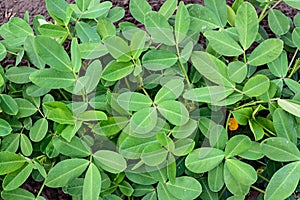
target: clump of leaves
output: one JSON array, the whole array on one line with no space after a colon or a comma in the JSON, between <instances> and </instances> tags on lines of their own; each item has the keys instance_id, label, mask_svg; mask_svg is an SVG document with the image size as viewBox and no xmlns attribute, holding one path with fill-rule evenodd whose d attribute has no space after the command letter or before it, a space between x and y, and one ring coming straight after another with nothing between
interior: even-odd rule
<instances>
[{"instance_id":1,"label":"clump of leaves","mask_svg":"<svg viewBox=\"0 0 300 200\"><path fill-rule=\"evenodd\" d=\"M46 199L41 196L44 187L60 188L75 199L93 200L98 199L188 200L195 199L245 199L250 190L258 190L261 194L257 199L276 200L299 198L300 159L299 143L300 133L300 90L299 77L300 55L300 14L291 19L275 8L281 1L253 0L249 2L236 0L231 8L223 0L205 0L205 5L189 4L175 0L167 0L158 11L153 11L147 0L131 0L129 6L132 16L140 23L139 27L129 22L119 22L124 16L124 8L112 7L112 2L106 1L101 3L97 0L77 0L75 4L69 4L62 0L46 0L47 10L56 23L48 22L41 16L34 16L32 30L27 14L24 19L14 18L0 27L0 61L10 56L16 64L0 67L0 150L1 197L5 200L14 199ZM30 176L42 185L37 194L20 187ZM266 18L273 35L270 39L260 22ZM300 10L300 2L292 0L282 0L289 5ZM206 38L205 48L198 42L201 34ZM257 8L263 9L258 17Z\"/></svg>"}]
</instances>

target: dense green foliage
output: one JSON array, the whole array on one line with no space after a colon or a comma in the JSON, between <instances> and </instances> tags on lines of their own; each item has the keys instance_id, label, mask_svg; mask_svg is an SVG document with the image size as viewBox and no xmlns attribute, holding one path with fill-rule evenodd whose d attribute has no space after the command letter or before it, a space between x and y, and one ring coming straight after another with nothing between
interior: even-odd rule
<instances>
[{"instance_id":1,"label":"dense green foliage","mask_svg":"<svg viewBox=\"0 0 300 200\"><path fill-rule=\"evenodd\" d=\"M0 28L0 60L8 58L14 59L14 64L0 67L0 165L1 197L5 200L46 199L40 195L44 187L60 188L75 199L94 200L142 199L147 200L190 200L194 199L213 200L221 199L238 200L244 199L251 189L261 193L258 199L272 200L299 199L300 159L299 143L300 135L300 86L299 82L300 54L300 14L291 19L275 8L282 1L295 8L300 9L299 0L254 0L250 1L236 0L232 7L227 6L225 0L205 0L205 6L194 4L187 5L176 0L167 0L158 11L153 11L147 0L130 0L130 12L140 25L120 21L124 16L124 8L112 7L112 2L106 1L101 3L97 0L76 0L76 4L69 4L62 0L46 0L47 8L55 23L47 21L41 16L34 16L32 30L27 14L24 19L12 18ZM37 195L20 187L30 176L42 185ZM265 18L272 33L270 38L261 22ZM263 9L258 17L257 8ZM199 42L200 35L205 44Z\"/></svg>"}]
</instances>

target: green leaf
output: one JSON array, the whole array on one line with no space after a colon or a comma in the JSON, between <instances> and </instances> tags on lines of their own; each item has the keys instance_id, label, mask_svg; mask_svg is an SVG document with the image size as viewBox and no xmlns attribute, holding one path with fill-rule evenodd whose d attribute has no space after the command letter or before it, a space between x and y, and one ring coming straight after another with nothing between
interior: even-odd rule
<instances>
[{"instance_id":1,"label":"green leaf","mask_svg":"<svg viewBox=\"0 0 300 200\"><path fill-rule=\"evenodd\" d=\"M201 185L195 178L187 176L180 176L175 179L175 183L174 184L170 183L167 183L166 186L167 190L175 197L182 200L188 200L195 199L200 195L202 191L202 187Z\"/></svg>"},{"instance_id":2,"label":"green leaf","mask_svg":"<svg viewBox=\"0 0 300 200\"><path fill-rule=\"evenodd\" d=\"M112 9L110 9L108 14L107 17L111 22L116 22L122 19L123 19L123 18L125 15L125 9L122 7L117 6L113 7Z\"/></svg>"},{"instance_id":3,"label":"green leaf","mask_svg":"<svg viewBox=\"0 0 300 200\"><path fill-rule=\"evenodd\" d=\"M278 103L280 107L291 114L296 116L299 117L300 117L300 102L293 100L278 99Z\"/></svg>"},{"instance_id":4,"label":"green leaf","mask_svg":"<svg viewBox=\"0 0 300 200\"><path fill-rule=\"evenodd\" d=\"M89 6L91 4L91 0L76 0L76 4L81 11L85 11Z\"/></svg>"},{"instance_id":5,"label":"green leaf","mask_svg":"<svg viewBox=\"0 0 300 200\"><path fill-rule=\"evenodd\" d=\"M284 81L284 82L288 87L290 90L296 94L297 94L297 93L300 89L300 84L295 80L289 78L285 78ZM294 99L296 99L295 97Z\"/></svg>"},{"instance_id":6,"label":"green leaf","mask_svg":"<svg viewBox=\"0 0 300 200\"><path fill-rule=\"evenodd\" d=\"M176 156L184 156L190 153L193 149L195 145L195 143L192 139L188 138L183 138L181 139L180 139L175 142L174 141L175 148L173 152L172 153Z\"/></svg>"},{"instance_id":7,"label":"green leaf","mask_svg":"<svg viewBox=\"0 0 300 200\"><path fill-rule=\"evenodd\" d=\"M189 113L185 106L180 102L172 100L167 100L169 101L164 101L159 103L158 105L158 109L161 114L171 123L174 125L179 126L183 125L187 123L189 119Z\"/></svg>"},{"instance_id":8,"label":"green leaf","mask_svg":"<svg viewBox=\"0 0 300 200\"><path fill-rule=\"evenodd\" d=\"M227 188L232 194L239 196L245 196L248 192L249 194L250 186L244 185L239 182L239 180L235 179L228 169L227 164L225 164L224 167L224 181Z\"/></svg>"},{"instance_id":9,"label":"green leaf","mask_svg":"<svg viewBox=\"0 0 300 200\"><path fill-rule=\"evenodd\" d=\"M21 188L17 188L17 189L10 191L5 191L1 192L1 196L3 199L12 200L31 200L35 198L35 196L30 192L26 190Z\"/></svg>"},{"instance_id":10,"label":"green leaf","mask_svg":"<svg viewBox=\"0 0 300 200\"><path fill-rule=\"evenodd\" d=\"M242 125L246 125L248 124L248 120L252 117L253 109L249 107L245 107L247 108L243 108L233 111L232 113L235 119L237 120L238 124Z\"/></svg>"},{"instance_id":11,"label":"green leaf","mask_svg":"<svg viewBox=\"0 0 300 200\"><path fill-rule=\"evenodd\" d=\"M65 186L73 180L82 174L86 169L89 163L89 161L84 159L79 159L75 158L73 159L68 159L61 161L58 163L52 168L50 170L46 179L46 186L54 188Z\"/></svg>"},{"instance_id":12,"label":"green leaf","mask_svg":"<svg viewBox=\"0 0 300 200\"><path fill-rule=\"evenodd\" d=\"M172 135L176 138L178 139L185 138L186 138L193 134L197 129L197 121L192 119L190 119L187 123L182 126L175 126L172 131Z\"/></svg>"},{"instance_id":13,"label":"green leaf","mask_svg":"<svg viewBox=\"0 0 300 200\"><path fill-rule=\"evenodd\" d=\"M205 52L196 51L198 52L193 52L191 59L192 62L197 71L209 80L217 84L228 87L232 87L231 88L235 86L235 84L230 81L228 77L227 66L221 61L215 57Z\"/></svg>"},{"instance_id":14,"label":"green leaf","mask_svg":"<svg viewBox=\"0 0 300 200\"><path fill-rule=\"evenodd\" d=\"M266 189L265 199L268 200L274 200L285 199L289 197L296 189L299 182L300 174L299 176L300 166L299 162L293 162L286 165L277 171L275 173L272 177Z\"/></svg>"},{"instance_id":15,"label":"green leaf","mask_svg":"<svg viewBox=\"0 0 300 200\"><path fill-rule=\"evenodd\" d=\"M97 31L102 38L103 39L113 36L117 35L116 34L116 29L114 25L109 19L105 18L102 18L98 20L97 27Z\"/></svg>"},{"instance_id":16,"label":"green leaf","mask_svg":"<svg viewBox=\"0 0 300 200\"><path fill-rule=\"evenodd\" d=\"M29 101L25 99L20 98L16 98L18 99L15 99L16 103L18 104L19 110L16 116L19 118L29 117L30 116L37 112L37 108Z\"/></svg>"},{"instance_id":17,"label":"green leaf","mask_svg":"<svg viewBox=\"0 0 300 200\"><path fill-rule=\"evenodd\" d=\"M121 154L108 150L99 150L93 154L93 156L95 163L101 167L102 169L111 173L115 173L115 174L123 172L127 167L127 163L126 161Z\"/></svg>"},{"instance_id":18,"label":"green leaf","mask_svg":"<svg viewBox=\"0 0 300 200\"><path fill-rule=\"evenodd\" d=\"M272 38L274 39L268 39L264 41L257 47L256 47L250 55L248 62L249 65L256 66L264 65L265 64L273 61L280 56L281 53L283 49L283 41L277 38L276 39Z\"/></svg>"},{"instance_id":19,"label":"green leaf","mask_svg":"<svg viewBox=\"0 0 300 200\"><path fill-rule=\"evenodd\" d=\"M46 6L47 10L53 19L54 17L55 21L57 18L63 21L67 20L66 19L66 12L68 5L68 3L66 1L62 0L46 0Z\"/></svg>"},{"instance_id":20,"label":"green leaf","mask_svg":"<svg viewBox=\"0 0 300 200\"><path fill-rule=\"evenodd\" d=\"M54 69L64 72L67 72L72 71L71 62L69 57L67 53L60 44L53 39L50 38L45 36L37 36L34 40L34 42L38 55L42 58L44 62Z\"/></svg>"},{"instance_id":21,"label":"green leaf","mask_svg":"<svg viewBox=\"0 0 300 200\"><path fill-rule=\"evenodd\" d=\"M229 79L237 83L242 83L246 77L248 73L248 67L245 63L238 61L233 61L235 62L230 62L228 66L228 75Z\"/></svg>"},{"instance_id":22,"label":"green leaf","mask_svg":"<svg viewBox=\"0 0 300 200\"><path fill-rule=\"evenodd\" d=\"M186 37L189 29L190 23L190 18L189 13L185 5L184 6L184 2L181 1L179 4L176 14L175 19L175 35L176 41L178 44L182 42Z\"/></svg>"},{"instance_id":23,"label":"green leaf","mask_svg":"<svg viewBox=\"0 0 300 200\"><path fill-rule=\"evenodd\" d=\"M3 137L10 134L12 131L13 130L8 122L3 119L0 119L0 127L1 133L0 131L0 136Z\"/></svg>"},{"instance_id":24,"label":"green leaf","mask_svg":"<svg viewBox=\"0 0 300 200\"><path fill-rule=\"evenodd\" d=\"M251 185L256 182L257 178L257 175L255 169L250 165L245 163L238 160L232 159L228 159L224 162L232 176L240 183L244 185Z\"/></svg>"},{"instance_id":25,"label":"green leaf","mask_svg":"<svg viewBox=\"0 0 300 200\"><path fill-rule=\"evenodd\" d=\"M81 67L81 57L80 50L78 44L78 42L76 38L73 38L71 44L71 58L72 68L73 68L75 72L79 72Z\"/></svg>"},{"instance_id":26,"label":"green leaf","mask_svg":"<svg viewBox=\"0 0 300 200\"><path fill-rule=\"evenodd\" d=\"M157 121L157 111L155 108L149 107L151 108L145 108L134 113L130 121L130 125L134 132L142 134L144 134L148 133L155 128Z\"/></svg>"},{"instance_id":27,"label":"green leaf","mask_svg":"<svg viewBox=\"0 0 300 200\"><path fill-rule=\"evenodd\" d=\"M5 81L2 74L0 74L0 86L1 90L2 88L5 84Z\"/></svg>"},{"instance_id":28,"label":"green leaf","mask_svg":"<svg viewBox=\"0 0 300 200\"><path fill-rule=\"evenodd\" d=\"M28 135L22 134L20 136L20 145L21 151L24 156L30 156L32 154L33 150L33 148L31 142L27 136Z\"/></svg>"},{"instance_id":29,"label":"green leaf","mask_svg":"<svg viewBox=\"0 0 300 200\"><path fill-rule=\"evenodd\" d=\"M300 39L300 27L297 27L293 30L292 37L293 42L298 49L300 49L300 41L299 43Z\"/></svg>"},{"instance_id":30,"label":"green leaf","mask_svg":"<svg viewBox=\"0 0 300 200\"><path fill-rule=\"evenodd\" d=\"M51 37L56 38L62 38L67 36L68 34L67 30L63 27L58 25L52 24L42 24L38 29L39 31L42 35Z\"/></svg>"},{"instance_id":31,"label":"green leaf","mask_svg":"<svg viewBox=\"0 0 300 200\"><path fill-rule=\"evenodd\" d=\"M261 143L261 149L264 154L269 158L273 160L281 162L285 162L296 161L300 159L300 152L294 143L291 142L285 138L279 137L273 137L265 140Z\"/></svg>"},{"instance_id":32,"label":"green leaf","mask_svg":"<svg viewBox=\"0 0 300 200\"><path fill-rule=\"evenodd\" d=\"M227 144L225 148L225 154L226 158L229 158L242 153L246 151L251 148L251 145L252 143L249 137L244 135L237 135L233 137L227 142Z\"/></svg>"},{"instance_id":33,"label":"green leaf","mask_svg":"<svg viewBox=\"0 0 300 200\"><path fill-rule=\"evenodd\" d=\"M23 166L25 164L26 160L24 157L14 153L8 152L0 152L0 175L3 175L8 174L17 170Z\"/></svg>"},{"instance_id":34,"label":"green leaf","mask_svg":"<svg viewBox=\"0 0 300 200\"><path fill-rule=\"evenodd\" d=\"M208 185L211 191L216 192L220 191L224 185L224 181L223 168L224 167L223 163L220 163L217 167L213 169L208 172Z\"/></svg>"},{"instance_id":35,"label":"green leaf","mask_svg":"<svg viewBox=\"0 0 300 200\"><path fill-rule=\"evenodd\" d=\"M27 67L23 66L21 67L13 67L9 68L6 72L6 78L10 81L14 83L21 84L23 84L31 82L29 78L30 74L36 71L37 70L31 67Z\"/></svg>"},{"instance_id":36,"label":"green leaf","mask_svg":"<svg viewBox=\"0 0 300 200\"><path fill-rule=\"evenodd\" d=\"M255 76L250 78L245 84L243 90L244 94L250 97L257 97L263 94L268 91L268 90L270 86L270 81L268 77L264 75L260 74L259 74Z\"/></svg>"},{"instance_id":37,"label":"green leaf","mask_svg":"<svg viewBox=\"0 0 300 200\"><path fill-rule=\"evenodd\" d=\"M149 166L156 166L162 163L167 159L168 151L159 144L153 144L155 145L147 146L145 147L141 155L141 159L143 162L144 163Z\"/></svg>"},{"instance_id":38,"label":"green leaf","mask_svg":"<svg viewBox=\"0 0 300 200\"><path fill-rule=\"evenodd\" d=\"M2 141L1 151L16 152L17 152L18 148L19 148L19 144L20 134L11 134L4 137L4 139ZM22 127L22 124L19 125Z\"/></svg>"},{"instance_id":39,"label":"green leaf","mask_svg":"<svg viewBox=\"0 0 300 200\"><path fill-rule=\"evenodd\" d=\"M161 182L159 182L157 188L157 193L158 199L171 200L177 199L176 200L178 199L172 195L167 189L167 185L165 183Z\"/></svg>"},{"instance_id":40,"label":"green leaf","mask_svg":"<svg viewBox=\"0 0 300 200\"><path fill-rule=\"evenodd\" d=\"M133 34L130 44L131 54L134 59L138 59L142 53L145 49L144 50L146 39L147 41L147 33L144 31L140 30Z\"/></svg>"},{"instance_id":41,"label":"green leaf","mask_svg":"<svg viewBox=\"0 0 300 200\"><path fill-rule=\"evenodd\" d=\"M130 62L125 62L127 63L122 62L118 62L114 61L109 64L108 64L102 73L102 77L104 80L111 81L116 81L121 79L132 73L133 69L134 69L134 65Z\"/></svg>"},{"instance_id":42,"label":"green leaf","mask_svg":"<svg viewBox=\"0 0 300 200\"><path fill-rule=\"evenodd\" d=\"M100 43L100 37L96 31L88 24L84 22L80 21L81 22L77 22L75 28L76 28L76 32L82 44L83 43Z\"/></svg>"},{"instance_id":43,"label":"green leaf","mask_svg":"<svg viewBox=\"0 0 300 200\"><path fill-rule=\"evenodd\" d=\"M202 87L194 89L188 90L188 91L184 93L183 97L186 99L199 102L215 104L213 103L216 102L220 101L224 99L228 96L234 92L235 91L231 88L226 88L222 86L208 86L206 87Z\"/></svg>"},{"instance_id":44,"label":"green leaf","mask_svg":"<svg viewBox=\"0 0 300 200\"><path fill-rule=\"evenodd\" d=\"M152 100L148 97L140 93L134 92L125 92L119 95L117 100L120 106L124 109L130 111L137 111L142 109L146 107L150 107L152 104Z\"/></svg>"},{"instance_id":45,"label":"green leaf","mask_svg":"<svg viewBox=\"0 0 300 200\"><path fill-rule=\"evenodd\" d=\"M11 115L15 115L17 114L19 110L17 102L10 96L5 94L0 94L0 106L3 111L7 114Z\"/></svg>"},{"instance_id":46,"label":"green leaf","mask_svg":"<svg viewBox=\"0 0 300 200\"><path fill-rule=\"evenodd\" d=\"M108 119L102 121L91 130L97 134L108 136L108 137L116 134L125 127L128 123L128 119L125 117L119 117L117 116L113 117L108 117Z\"/></svg>"},{"instance_id":47,"label":"green leaf","mask_svg":"<svg viewBox=\"0 0 300 200\"><path fill-rule=\"evenodd\" d=\"M142 61L143 65L146 69L156 71L165 69L169 68L174 65L177 61L178 59L177 55L169 51L165 50L151 50L149 51L143 55Z\"/></svg>"},{"instance_id":48,"label":"green leaf","mask_svg":"<svg viewBox=\"0 0 300 200\"><path fill-rule=\"evenodd\" d=\"M34 44L34 37L32 36L28 36L25 41L24 44L24 49L29 60L33 65L41 69L45 67L45 63L44 62L39 56L37 52L36 46Z\"/></svg>"},{"instance_id":49,"label":"green leaf","mask_svg":"<svg viewBox=\"0 0 300 200\"><path fill-rule=\"evenodd\" d=\"M159 10L158 12L164 16L168 19L171 17L176 9L176 8L178 1L179 0L166 0L162 5Z\"/></svg>"},{"instance_id":50,"label":"green leaf","mask_svg":"<svg viewBox=\"0 0 300 200\"><path fill-rule=\"evenodd\" d=\"M296 144L297 142L297 132L295 128L294 120L293 116L282 109L281 108L277 108L273 114L273 119L274 127L276 131L278 137L283 137Z\"/></svg>"},{"instance_id":51,"label":"green leaf","mask_svg":"<svg viewBox=\"0 0 300 200\"><path fill-rule=\"evenodd\" d=\"M199 180L202 186L202 192L200 196L201 199L208 200L214 200L218 198L218 193L214 192L211 191L208 185L206 178L200 178Z\"/></svg>"},{"instance_id":52,"label":"green leaf","mask_svg":"<svg viewBox=\"0 0 300 200\"><path fill-rule=\"evenodd\" d=\"M151 11L147 13L145 17L145 25L146 29L150 35L151 35L154 42L157 43L162 43L171 46L175 45L175 42L173 34L173 27L168 23L167 18L162 15L161 14L154 11Z\"/></svg>"},{"instance_id":53,"label":"green leaf","mask_svg":"<svg viewBox=\"0 0 300 200\"><path fill-rule=\"evenodd\" d=\"M71 86L74 85L75 81L74 75L70 72L60 72L54 69L42 69L32 73L31 74L29 77L29 78L33 83L42 88L49 89L57 89L66 88Z\"/></svg>"},{"instance_id":54,"label":"green leaf","mask_svg":"<svg viewBox=\"0 0 300 200\"><path fill-rule=\"evenodd\" d=\"M79 51L80 49L81 58L86 59L93 59L98 58L107 54L108 52L108 51L104 45L100 43L82 43L84 44L79 44Z\"/></svg>"},{"instance_id":55,"label":"green leaf","mask_svg":"<svg viewBox=\"0 0 300 200\"><path fill-rule=\"evenodd\" d=\"M216 15L220 26L223 27L227 24L227 14L226 1L222 0L204 0L204 2L205 6L211 10Z\"/></svg>"},{"instance_id":56,"label":"green leaf","mask_svg":"<svg viewBox=\"0 0 300 200\"><path fill-rule=\"evenodd\" d=\"M46 135L48 130L48 121L44 118L40 118L42 119L37 120L34 124L30 130L29 134L30 138L33 142L38 142L42 140Z\"/></svg>"},{"instance_id":57,"label":"green leaf","mask_svg":"<svg viewBox=\"0 0 300 200\"><path fill-rule=\"evenodd\" d=\"M244 52L243 50L239 45L226 31L222 30L218 31L206 31L204 34L204 35L209 41L209 43L216 52L223 55L228 56L237 56L243 54Z\"/></svg>"},{"instance_id":58,"label":"green leaf","mask_svg":"<svg viewBox=\"0 0 300 200\"><path fill-rule=\"evenodd\" d=\"M93 19L102 17L106 16L112 6L112 2L108 1L104 1L106 2L98 3L94 5L91 3L89 7L86 11L84 11L81 17L81 18L86 19Z\"/></svg>"},{"instance_id":59,"label":"green leaf","mask_svg":"<svg viewBox=\"0 0 300 200\"><path fill-rule=\"evenodd\" d=\"M300 8L300 3L296 0L284 0L284 2L292 7L293 7L299 10Z\"/></svg>"},{"instance_id":60,"label":"green leaf","mask_svg":"<svg viewBox=\"0 0 300 200\"><path fill-rule=\"evenodd\" d=\"M190 17L190 29L197 32L202 32L206 30L209 30L218 28L223 27L219 24L219 20L218 18L215 14L215 12L214 12L207 7L205 6L204 8L202 5L198 4L193 4L188 7L188 9Z\"/></svg>"},{"instance_id":61,"label":"green leaf","mask_svg":"<svg viewBox=\"0 0 300 200\"><path fill-rule=\"evenodd\" d=\"M184 64L185 62L186 64L189 60L191 56L194 45L192 41L188 42L182 50L180 54L179 61Z\"/></svg>"},{"instance_id":62,"label":"green leaf","mask_svg":"<svg viewBox=\"0 0 300 200\"><path fill-rule=\"evenodd\" d=\"M152 10L151 6L149 4L146 0L131 0L129 3L129 7L131 15L138 21L143 24L145 23L145 17L148 12Z\"/></svg>"},{"instance_id":63,"label":"green leaf","mask_svg":"<svg viewBox=\"0 0 300 200\"><path fill-rule=\"evenodd\" d=\"M131 170L130 166L125 172L126 177L131 181L137 184L144 185L151 185L156 183L157 181L146 171L145 166L142 166L134 170Z\"/></svg>"},{"instance_id":64,"label":"green leaf","mask_svg":"<svg viewBox=\"0 0 300 200\"><path fill-rule=\"evenodd\" d=\"M185 166L191 171L195 173L201 173L209 171L213 169L219 165L221 163L224 158L224 152L216 148L202 147L203 148L196 149L189 154L186 158L185 162Z\"/></svg>"},{"instance_id":65,"label":"green leaf","mask_svg":"<svg viewBox=\"0 0 300 200\"><path fill-rule=\"evenodd\" d=\"M273 9L269 12L268 17L268 23L272 32L276 34L277 35L283 35L287 33L289 31L290 27L290 22L289 18L284 15L281 11L274 9Z\"/></svg>"},{"instance_id":66,"label":"green leaf","mask_svg":"<svg viewBox=\"0 0 300 200\"><path fill-rule=\"evenodd\" d=\"M127 43L121 38L117 36L113 36L109 38L107 38L104 42L106 47L111 55L116 59L121 62L127 62L131 60L131 55L130 57L131 50Z\"/></svg>"},{"instance_id":67,"label":"green leaf","mask_svg":"<svg viewBox=\"0 0 300 200\"><path fill-rule=\"evenodd\" d=\"M228 20L227 20L230 25L234 27L235 25L236 13L233 8L228 5L226 5L227 9Z\"/></svg>"},{"instance_id":68,"label":"green leaf","mask_svg":"<svg viewBox=\"0 0 300 200\"><path fill-rule=\"evenodd\" d=\"M54 137L52 140L54 146L56 150L60 152L61 154L72 157L86 157L90 155L91 154L90 150L82 140L75 136L75 137L72 138L70 142L69 142L64 139L60 137Z\"/></svg>"},{"instance_id":69,"label":"green leaf","mask_svg":"<svg viewBox=\"0 0 300 200\"><path fill-rule=\"evenodd\" d=\"M243 2L239 7L236 14L235 23L239 38L239 40L244 50L247 50L252 44L255 40L258 33L259 25L259 23L257 13L253 5L248 2Z\"/></svg>"},{"instance_id":70,"label":"green leaf","mask_svg":"<svg viewBox=\"0 0 300 200\"><path fill-rule=\"evenodd\" d=\"M255 141L257 141L261 139L262 139L265 134L263 127L259 124L253 119L250 119L248 123L249 123L249 124L250 129L254 135L255 139Z\"/></svg>"},{"instance_id":71,"label":"green leaf","mask_svg":"<svg viewBox=\"0 0 300 200\"><path fill-rule=\"evenodd\" d=\"M260 143L252 141L252 143L251 148L247 150L247 151L240 154L239 155L239 156L248 160L258 160L262 158L264 156L261 149L260 144Z\"/></svg>"},{"instance_id":72,"label":"green leaf","mask_svg":"<svg viewBox=\"0 0 300 200\"><path fill-rule=\"evenodd\" d=\"M7 52L5 47L1 42L0 45L0 61L2 61L6 56Z\"/></svg>"},{"instance_id":73,"label":"green leaf","mask_svg":"<svg viewBox=\"0 0 300 200\"><path fill-rule=\"evenodd\" d=\"M4 190L9 191L17 189L19 187L27 180L31 173L33 169L33 166L30 164L26 164L28 165L24 166L16 171L15 171L11 173L6 176L5 177L3 181L2 186Z\"/></svg>"},{"instance_id":74,"label":"green leaf","mask_svg":"<svg viewBox=\"0 0 300 200\"><path fill-rule=\"evenodd\" d=\"M174 100L178 98L181 94L183 92L184 86L183 80L181 79L175 78L177 79L172 79L162 86L162 87L157 93L154 100L155 103L159 103L168 100Z\"/></svg>"},{"instance_id":75,"label":"green leaf","mask_svg":"<svg viewBox=\"0 0 300 200\"><path fill-rule=\"evenodd\" d=\"M83 186L82 198L86 200L93 200L98 199L101 189L101 176L99 171L95 164L91 163L90 164L85 175Z\"/></svg>"},{"instance_id":76,"label":"green leaf","mask_svg":"<svg viewBox=\"0 0 300 200\"><path fill-rule=\"evenodd\" d=\"M126 196L132 196L132 195L134 191L133 186L132 188L131 184L126 181L123 181L123 182L119 184L119 188L123 195L124 194Z\"/></svg>"},{"instance_id":77,"label":"green leaf","mask_svg":"<svg viewBox=\"0 0 300 200\"><path fill-rule=\"evenodd\" d=\"M94 91L98 84L101 78L102 77L98 75L101 75L102 71L102 65L100 61L99 60L95 60L89 65L86 71L85 77L86 75L88 78L88 80L86 84L85 85L85 89L87 93Z\"/></svg>"},{"instance_id":78,"label":"green leaf","mask_svg":"<svg viewBox=\"0 0 300 200\"><path fill-rule=\"evenodd\" d=\"M34 34L32 29L26 21L20 18L14 17L9 20L8 26L11 32L13 32L16 36L20 37L33 36Z\"/></svg>"},{"instance_id":79,"label":"green leaf","mask_svg":"<svg viewBox=\"0 0 300 200\"><path fill-rule=\"evenodd\" d=\"M62 102L46 102L42 105L48 110L47 114L47 118L58 123L63 124L67 124L74 125L73 112Z\"/></svg>"},{"instance_id":80,"label":"green leaf","mask_svg":"<svg viewBox=\"0 0 300 200\"><path fill-rule=\"evenodd\" d=\"M286 77L289 68L288 65L288 59L286 51L282 51L281 55L276 59L272 62L270 62L268 63L268 67L272 74L276 76L277 77Z\"/></svg>"},{"instance_id":81,"label":"green leaf","mask_svg":"<svg viewBox=\"0 0 300 200\"><path fill-rule=\"evenodd\" d=\"M78 119L84 121L94 121L103 120L107 120L107 117L105 113L101 111L91 110L89 110L84 112L80 114L79 113Z\"/></svg>"}]
</instances>

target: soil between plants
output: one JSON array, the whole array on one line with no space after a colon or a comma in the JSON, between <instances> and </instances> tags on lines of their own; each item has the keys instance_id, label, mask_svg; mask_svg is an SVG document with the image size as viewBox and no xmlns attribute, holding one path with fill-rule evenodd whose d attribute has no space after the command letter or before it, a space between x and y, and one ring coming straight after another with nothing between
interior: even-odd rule
<instances>
[{"instance_id":1,"label":"soil between plants","mask_svg":"<svg viewBox=\"0 0 300 200\"><path fill-rule=\"evenodd\" d=\"M23 18L26 11L28 11L30 16L30 22L35 15L43 15L48 21L51 17L47 12L45 4L45 0L0 0L0 25L5 23L12 17L19 17ZM68 195L63 193L61 189L56 189L45 187L41 195L48 200L66 200L73 199ZM111 0L114 6L118 6L122 7L126 10L126 14L123 21L129 21L135 23L139 23L129 14L129 0ZM42 184L38 182L36 182L30 177L22 187L27 190L30 191L36 195L38 192ZM287 16L293 18L296 14L300 12L292 8L284 3L280 3L276 8L283 12ZM148 0L148 1L154 10L158 10L165 0ZM259 193L255 191L250 191L247 197L247 200L256 200ZM196 3L203 4L203 0L184 0L185 3ZM13 62L5 60L0 63L4 66L7 64L12 64ZM227 0L227 2L230 6L235 1L233 0ZM263 20L262 23L267 28L267 20ZM74 3L74 0L66 0L70 3ZM268 33L272 34L268 28Z\"/></svg>"}]
</instances>

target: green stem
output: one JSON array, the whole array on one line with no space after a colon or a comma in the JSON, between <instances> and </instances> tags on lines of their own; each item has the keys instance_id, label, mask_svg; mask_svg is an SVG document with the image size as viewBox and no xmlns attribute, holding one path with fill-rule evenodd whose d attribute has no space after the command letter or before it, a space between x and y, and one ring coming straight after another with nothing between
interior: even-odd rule
<instances>
[{"instance_id":1,"label":"green stem","mask_svg":"<svg viewBox=\"0 0 300 200\"><path fill-rule=\"evenodd\" d=\"M17 56L19 54L17 53L13 53L15 52L9 51L7 49L7 53Z\"/></svg>"},{"instance_id":2,"label":"green stem","mask_svg":"<svg viewBox=\"0 0 300 200\"><path fill-rule=\"evenodd\" d=\"M288 68L290 69L296 57L298 52L299 52L299 49L297 48L293 56Z\"/></svg>"},{"instance_id":3,"label":"green stem","mask_svg":"<svg viewBox=\"0 0 300 200\"><path fill-rule=\"evenodd\" d=\"M237 110L245 107L252 106L253 106L260 103L264 103L264 101L254 101L247 103L237 107L232 110Z\"/></svg>"},{"instance_id":4,"label":"green stem","mask_svg":"<svg viewBox=\"0 0 300 200\"><path fill-rule=\"evenodd\" d=\"M224 186L221 192L220 193L218 200L219 199L220 200L221 199L223 195L226 190L226 186Z\"/></svg>"},{"instance_id":5,"label":"green stem","mask_svg":"<svg viewBox=\"0 0 300 200\"><path fill-rule=\"evenodd\" d=\"M228 126L230 118L232 114L232 113L230 110L226 121L225 129L227 134L228 137Z\"/></svg>"},{"instance_id":6,"label":"green stem","mask_svg":"<svg viewBox=\"0 0 300 200\"><path fill-rule=\"evenodd\" d=\"M35 199L37 199L41 194L45 186L46 180L46 178L43 182L43 183L40 189L39 190L39 191Z\"/></svg>"},{"instance_id":7,"label":"green stem","mask_svg":"<svg viewBox=\"0 0 300 200\"><path fill-rule=\"evenodd\" d=\"M67 23L66 25L65 23L65 27L67 30L67 32L71 39L73 39L73 35L72 37L70 30Z\"/></svg>"},{"instance_id":8,"label":"green stem","mask_svg":"<svg viewBox=\"0 0 300 200\"><path fill-rule=\"evenodd\" d=\"M38 108L38 112L42 115L43 118L47 118L46 117L41 111L40 108Z\"/></svg>"},{"instance_id":9,"label":"green stem","mask_svg":"<svg viewBox=\"0 0 300 200\"><path fill-rule=\"evenodd\" d=\"M266 12L263 14L264 15L259 18L259 22L260 22L267 16L269 12L282 2L284 0L280 0L274 4L268 11L264 11Z\"/></svg>"},{"instance_id":10,"label":"green stem","mask_svg":"<svg viewBox=\"0 0 300 200\"><path fill-rule=\"evenodd\" d=\"M269 180L265 177L258 173L256 174L262 179L267 182L270 182L270 180Z\"/></svg>"},{"instance_id":11,"label":"green stem","mask_svg":"<svg viewBox=\"0 0 300 200\"><path fill-rule=\"evenodd\" d=\"M176 49L179 61L181 68L182 71L189 87L190 89L192 86L192 85L190 81L186 70L185 69L184 65L180 62L180 57L181 57L179 49L178 43L176 43Z\"/></svg>"},{"instance_id":12,"label":"green stem","mask_svg":"<svg viewBox=\"0 0 300 200\"><path fill-rule=\"evenodd\" d=\"M294 73L298 72L296 71L300 69L300 59L296 59L298 60L296 61L293 68L291 72L288 76L288 78L291 78L294 74Z\"/></svg>"},{"instance_id":13,"label":"green stem","mask_svg":"<svg viewBox=\"0 0 300 200\"><path fill-rule=\"evenodd\" d=\"M268 8L271 3L272 2L268 2L265 6L260 15L258 21L259 19L259 22L262 20L264 15Z\"/></svg>"},{"instance_id":14,"label":"green stem","mask_svg":"<svg viewBox=\"0 0 300 200\"><path fill-rule=\"evenodd\" d=\"M69 101L69 100L66 95L65 95L61 89L59 89L59 91L61 94L65 99L65 100Z\"/></svg>"},{"instance_id":15,"label":"green stem","mask_svg":"<svg viewBox=\"0 0 300 200\"><path fill-rule=\"evenodd\" d=\"M246 65L247 61L246 52L244 51L243 56L244 62Z\"/></svg>"},{"instance_id":16,"label":"green stem","mask_svg":"<svg viewBox=\"0 0 300 200\"><path fill-rule=\"evenodd\" d=\"M265 191L252 185L251 188L261 193L265 194Z\"/></svg>"}]
</instances>

